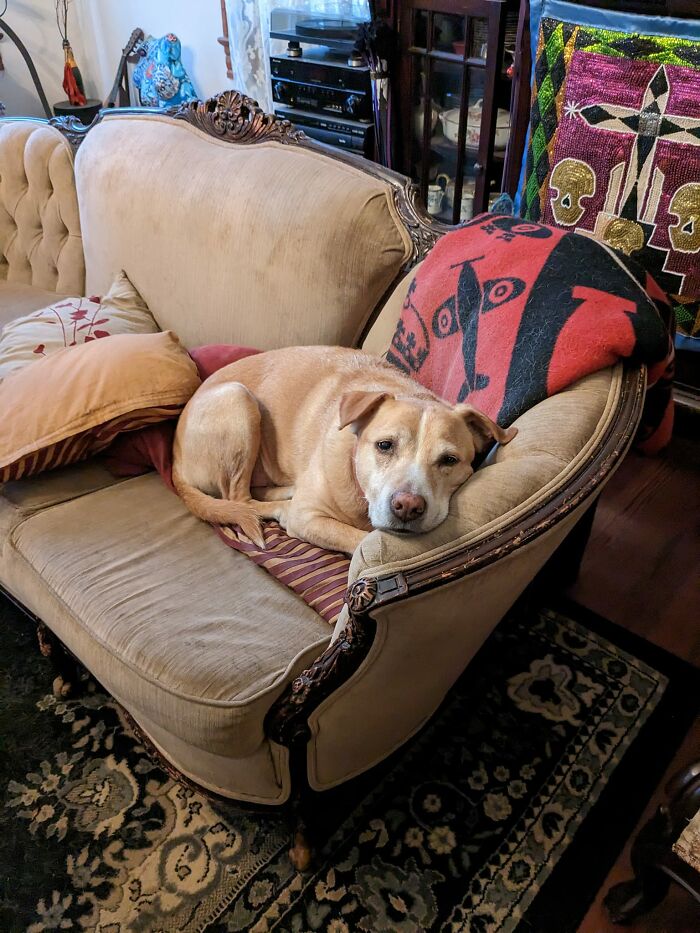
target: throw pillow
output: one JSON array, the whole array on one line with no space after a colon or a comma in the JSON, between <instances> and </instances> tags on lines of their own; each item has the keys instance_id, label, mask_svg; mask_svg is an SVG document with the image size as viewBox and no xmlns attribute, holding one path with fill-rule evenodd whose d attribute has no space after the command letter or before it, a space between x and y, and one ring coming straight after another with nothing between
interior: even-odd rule
<instances>
[{"instance_id":1,"label":"throw pillow","mask_svg":"<svg viewBox=\"0 0 700 933\"><path fill-rule=\"evenodd\" d=\"M0 381L0 409L3 413L3 429L0 433L0 483L79 461L106 448L118 433L177 416L200 383L196 365L173 333L167 332L139 335L119 335L58 350L29 366L20 369Z\"/></svg>"},{"instance_id":2,"label":"throw pillow","mask_svg":"<svg viewBox=\"0 0 700 933\"><path fill-rule=\"evenodd\" d=\"M5 326L0 337L0 379L36 360L64 347L76 346L116 334L133 334L156 333L159 328L147 306L124 272L120 271L104 298L57 298L56 303L12 321Z\"/></svg>"},{"instance_id":3,"label":"throw pillow","mask_svg":"<svg viewBox=\"0 0 700 933\"><path fill-rule=\"evenodd\" d=\"M534 43L531 120L520 197L521 216L595 236L644 265L672 300L679 330L679 347L700 349L700 208L700 22L603 11L552 0L532 0L532 19Z\"/></svg>"}]
</instances>

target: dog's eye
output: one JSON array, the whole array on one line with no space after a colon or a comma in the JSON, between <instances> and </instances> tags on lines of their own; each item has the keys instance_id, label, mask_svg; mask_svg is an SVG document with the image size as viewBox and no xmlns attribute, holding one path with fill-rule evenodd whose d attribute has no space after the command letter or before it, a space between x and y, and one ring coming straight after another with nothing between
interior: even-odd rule
<instances>
[{"instance_id":1,"label":"dog's eye","mask_svg":"<svg viewBox=\"0 0 700 933\"><path fill-rule=\"evenodd\" d=\"M379 440L375 445L378 450L385 453L391 451L393 448L393 442L390 440Z\"/></svg>"},{"instance_id":2,"label":"dog's eye","mask_svg":"<svg viewBox=\"0 0 700 933\"><path fill-rule=\"evenodd\" d=\"M451 467L455 465L459 462L457 458L451 455L446 454L441 457L439 461L439 466L444 466Z\"/></svg>"}]
</instances>

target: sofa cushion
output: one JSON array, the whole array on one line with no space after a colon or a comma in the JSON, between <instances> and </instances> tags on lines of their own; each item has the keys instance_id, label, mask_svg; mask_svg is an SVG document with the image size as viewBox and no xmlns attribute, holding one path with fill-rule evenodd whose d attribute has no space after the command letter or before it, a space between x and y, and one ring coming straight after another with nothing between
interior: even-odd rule
<instances>
[{"instance_id":1,"label":"sofa cushion","mask_svg":"<svg viewBox=\"0 0 700 933\"><path fill-rule=\"evenodd\" d=\"M263 717L286 683L322 651L331 634L326 623L286 588L275 581L245 557L224 547L205 523L198 521L153 473L47 509L26 519L14 530L0 565L3 581L18 598L41 617L92 672L139 719L140 713L166 733L215 755L238 758L253 754L263 741Z\"/></svg>"},{"instance_id":2,"label":"sofa cushion","mask_svg":"<svg viewBox=\"0 0 700 933\"><path fill-rule=\"evenodd\" d=\"M396 213L391 186L362 171L307 148L276 143L236 144L213 138L183 122L164 117L111 114L90 131L76 158L76 175L86 252L88 292L103 293L117 269L124 269L149 306L161 328L172 328L188 347L206 343L243 344L263 349L306 344L351 344L357 340L366 320L411 254L411 239Z\"/></svg>"},{"instance_id":3,"label":"sofa cushion","mask_svg":"<svg viewBox=\"0 0 700 933\"><path fill-rule=\"evenodd\" d=\"M29 515L51 506L76 498L105 487L124 481L111 473L97 460L92 459L46 473L7 483L0 486L0 550L2 550L11 529Z\"/></svg>"},{"instance_id":4,"label":"sofa cushion","mask_svg":"<svg viewBox=\"0 0 700 933\"><path fill-rule=\"evenodd\" d=\"M30 285L0 281L0 330L6 324L15 319L46 307L59 300L64 296L55 292Z\"/></svg>"},{"instance_id":5,"label":"sofa cushion","mask_svg":"<svg viewBox=\"0 0 700 933\"><path fill-rule=\"evenodd\" d=\"M80 460L105 448L118 433L178 415L200 383L195 364L171 332L154 334L119 335L90 343L58 350L0 380L0 410L4 412L3 430L0 436L0 480L17 479Z\"/></svg>"},{"instance_id":6,"label":"sofa cushion","mask_svg":"<svg viewBox=\"0 0 700 933\"><path fill-rule=\"evenodd\" d=\"M46 306L14 319L5 325L0 335L0 379L17 370L58 349L88 342L116 334L133 333L156 333L158 328L147 307L124 273L120 270L105 297L76 298L59 298L55 294Z\"/></svg>"},{"instance_id":7,"label":"sofa cushion","mask_svg":"<svg viewBox=\"0 0 700 933\"><path fill-rule=\"evenodd\" d=\"M65 294L84 294L84 261L71 147L65 137L56 129L42 121L24 120L1 120L0 125L0 279L6 279L9 283L31 285Z\"/></svg>"}]
</instances>

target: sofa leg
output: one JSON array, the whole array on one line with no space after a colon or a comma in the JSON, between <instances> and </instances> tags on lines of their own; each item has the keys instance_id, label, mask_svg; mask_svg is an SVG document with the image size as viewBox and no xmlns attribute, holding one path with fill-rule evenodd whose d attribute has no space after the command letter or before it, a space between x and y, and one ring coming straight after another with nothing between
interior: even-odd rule
<instances>
[{"instance_id":1,"label":"sofa leg","mask_svg":"<svg viewBox=\"0 0 700 933\"><path fill-rule=\"evenodd\" d=\"M311 868L314 857L313 837L310 817L313 812L309 802L310 791L306 776L306 744L308 737L304 732L290 747L290 767L293 791L290 808L291 847L288 854L291 864L297 872L306 872Z\"/></svg>"},{"instance_id":2,"label":"sofa leg","mask_svg":"<svg viewBox=\"0 0 700 933\"><path fill-rule=\"evenodd\" d=\"M54 668L55 674L52 685L53 694L58 698L64 699L74 695L80 682L79 668L77 663L60 642L44 623L39 622L37 626L37 637L41 654L51 660Z\"/></svg>"},{"instance_id":3,"label":"sofa leg","mask_svg":"<svg viewBox=\"0 0 700 933\"><path fill-rule=\"evenodd\" d=\"M307 826L303 820L299 820L294 827L293 836L293 844L289 851L289 857L292 865L297 872L305 872L309 870L312 864L313 858L313 850L309 839Z\"/></svg>"}]
</instances>

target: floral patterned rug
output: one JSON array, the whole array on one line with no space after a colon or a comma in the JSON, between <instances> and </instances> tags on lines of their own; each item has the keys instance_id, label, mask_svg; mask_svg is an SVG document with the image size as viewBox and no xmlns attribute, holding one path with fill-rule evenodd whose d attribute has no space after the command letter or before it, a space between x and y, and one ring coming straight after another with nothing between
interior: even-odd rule
<instances>
[{"instance_id":1,"label":"floral patterned rug","mask_svg":"<svg viewBox=\"0 0 700 933\"><path fill-rule=\"evenodd\" d=\"M212 800L170 779L134 736L115 702L90 681L82 698L61 702L49 694L52 671L36 650L32 625L0 598L0 824L0 929L3 933L69 930L109 933L228 933L249 930L391 933L442 930L482 933L573 931L697 710L699 673L572 605L564 612L520 606L499 626L418 739L365 780L318 799L320 818L331 829L311 874L296 874L287 859L288 827L284 814Z\"/></svg>"}]
</instances>

